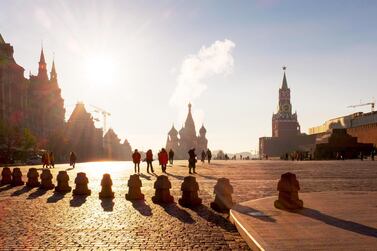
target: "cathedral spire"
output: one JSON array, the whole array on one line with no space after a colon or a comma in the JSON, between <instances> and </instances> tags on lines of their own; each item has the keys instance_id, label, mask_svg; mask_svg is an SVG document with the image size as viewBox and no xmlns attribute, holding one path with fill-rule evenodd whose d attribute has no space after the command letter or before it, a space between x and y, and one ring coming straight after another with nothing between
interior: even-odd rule
<instances>
[{"instance_id":1,"label":"cathedral spire","mask_svg":"<svg viewBox=\"0 0 377 251\"><path fill-rule=\"evenodd\" d=\"M288 89L288 87L286 77L286 68L288 67L284 66L281 68L284 70L284 74L283 78L282 85L281 89Z\"/></svg>"}]
</instances>

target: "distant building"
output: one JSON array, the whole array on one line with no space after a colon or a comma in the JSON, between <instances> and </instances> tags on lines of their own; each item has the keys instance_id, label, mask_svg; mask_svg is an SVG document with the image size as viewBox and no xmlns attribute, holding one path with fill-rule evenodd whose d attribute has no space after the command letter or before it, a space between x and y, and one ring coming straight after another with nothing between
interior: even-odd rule
<instances>
[{"instance_id":1,"label":"distant building","mask_svg":"<svg viewBox=\"0 0 377 251\"><path fill-rule=\"evenodd\" d=\"M14 51L12 46L4 41L4 40L0 33L0 121L7 124L18 125L25 124L27 120L28 98L28 80L24 76L24 68L17 64L13 56Z\"/></svg>"},{"instance_id":2,"label":"distant building","mask_svg":"<svg viewBox=\"0 0 377 251\"><path fill-rule=\"evenodd\" d=\"M131 146L130 145L126 139L122 145L120 142L120 140L115 132L110 128L106 133L104 136L103 141L104 155L104 159L116 160L120 161L123 160L131 160L132 152Z\"/></svg>"},{"instance_id":3,"label":"distant building","mask_svg":"<svg viewBox=\"0 0 377 251\"><path fill-rule=\"evenodd\" d=\"M35 76L30 74L29 97L29 125L31 130L41 139L47 139L49 136L54 134L57 130L65 127L65 114L64 101L61 95L61 90L58 84L57 74L54 61L53 61L50 74L50 78L48 78L47 69L47 65L45 61L44 53L42 48L39 62L38 75Z\"/></svg>"},{"instance_id":4,"label":"distant building","mask_svg":"<svg viewBox=\"0 0 377 251\"><path fill-rule=\"evenodd\" d=\"M174 158L179 159L188 159L188 152L191 148L195 148L198 157L202 150L207 151L208 141L206 137L206 130L203 124L201 128L200 128L198 137L197 135L194 122L191 111L191 104L188 105L188 114L184 125L179 132L175 129L174 124L168 134L166 145L167 152L171 149L176 153Z\"/></svg>"},{"instance_id":5,"label":"distant building","mask_svg":"<svg viewBox=\"0 0 377 251\"><path fill-rule=\"evenodd\" d=\"M377 112L371 112L367 113L360 112L340 117L328 120L321 125L315 127L309 128L309 134L314 135L320 135L324 134L333 129L347 129L347 133L351 135L358 138L358 142L363 143L371 143L377 146Z\"/></svg>"},{"instance_id":6,"label":"distant building","mask_svg":"<svg viewBox=\"0 0 377 251\"><path fill-rule=\"evenodd\" d=\"M79 162L100 159L103 157L103 140L102 136L103 132L102 130L95 127L93 118L92 118L91 114L87 112L83 103L77 103L67 123L67 128L66 135L68 139L70 152L71 151L76 153Z\"/></svg>"},{"instance_id":7,"label":"distant building","mask_svg":"<svg viewBox=\"0 0 377 251\"><path fill-rule=\"evenodd\" d=\"M354 159L359 157L361 152L364 156L368 156L372 152L373 148L373 144L367 143L359 143L357 137L354 137L348 134L346 129L331 129L321 135L317 135L315 151L314 152L314 159L338 159L342 158L347 159Z\"/></svg>"},{"instance_id":8,"label":"distant building","mask_svg":"<svg viewBox=\"0 0 377 251\"><path fill-rule=\"evenodd\" d=\"M288 153L295 151L308 152L312 152L315 144L315 136L312 136L301 133L299 124L297 118L297 113L292 113L291 97L286 78L285 67L283 67L284 71L282 85L279 91L278 111L272 117L272 137L261 137L259 140L259 151L261 157L281 157Z\"/></svg>"}]
</instances>

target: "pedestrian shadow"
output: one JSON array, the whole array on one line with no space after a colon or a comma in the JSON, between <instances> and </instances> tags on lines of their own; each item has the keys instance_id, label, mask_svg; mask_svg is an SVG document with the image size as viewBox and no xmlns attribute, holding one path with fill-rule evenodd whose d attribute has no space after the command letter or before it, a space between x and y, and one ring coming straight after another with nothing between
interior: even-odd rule
<instances>
[{"instance_id":1,"label":"pedestrian shadow","mask_svg":"<svg viewBox=\"0 0 377 251\"><path fill-rule=\"evenodd\" d=\"M104 211L107 212L112 212L113 210L114 205L115 203L113 202L113 198L101 198L101 205Z\"/></svg>"},{"instance_id":2,"label":"pedestrian shadow","mask_svg":"<svg viewBox=\"0 0 377 251\"><path fill-rule=\"evenodd\" d=\"M157 204L164 208L165 212L166 212L170 215L176 218L182 222L184 223L191 224L195 223L195 221L192 217L187 211L182 209L178 207L176 203L171 203L167 204Z\"/></svg>"},{"instance_id":3,"label":"pedestrian shadow","mask_svg":"<svg viewBox=\"0 0 377 251\"><path fill-rule=\"evenodd\" d=\"M47 193L47 190L40 188L39 187L36 191L30 194L28 194L30 195L26 198L30 200L31 199L35 199L41 196L42 196Z\"/></svg>"},{"instance_id":4,"label":"pedestrian shadow","mask_svg":"<svg viewBox=\"0 0 377 251\"><path fill-rule=\"evenodd\" d=\"M166 172L166 175L170 176L179 180L183 180L185 176L171 174L171 173Z\"/></svg>"},{"instance_id":5,"label":"pedestrian shadow","mask_svg":"<svg viewBox=\"0 0 377 251\"><path fill-rule=\"evenodd\" d=\"M4 185L0 187L0 192L6 191L13 188L10 184L8 185Z\"/></svg>"},{"instance_id":6,"label":"pedestrian shadow","mask_svg":"<svg viewBox=\"0 0 377 251\"><path fill-rule=\"evenodd\" d=\"M28 192L32 190L33 188L28 186L24 186L24 187L18 190L14 191L11 195L12 196L18 196Z\"/></svg>"},{"instance_id":7,"label":"pedestrian shadow","mask_svg":"<svg viewBox=\"0 0 377 251\"><path fill-rule=\"evenodd\" d=\"M196 174L198 176L205 178L205 179L218 180L218 178L213 176L206 175Z\"/></svg>"},{"instance_id":8,"label":"pedestrian shadow","mask_svg":"<svg viewBox=\"0 0 377 251\"><path fill-rule=\"evenodd\" d=\"M367 226L359 223L345 220L338 218L322 213L319 211L314 209L308 208L303 208L302 210L292 211L288 211L290 212L302 215L322 222L329 225L340 228L345 230L363 235L372 237L377 238L377 229L372 227Z\"/></svg>"},{"instance_id":9,"label":"pedestrian shadow","mask_svg":"<svg viewBox=\"0 0 377 251\"><path fill-rule=\"evenodd\" d=\"M142 173L138 176L147 180L151 180L151 176L146 175Z\"/></svg>"},{"instance_id":10,"label":"pedestrian shadow","mask_svg":"<svg viewBox=\"0 0 377 251\"><path fill-rule=\"evenodd\" d=\"M47 203L55 203L64 198L64 194L59 193L55 192L54 191L53 195L52 195L47 199Z\"/></svg>"},{"instance_id":11,"label":"pedestrian shadow","mask_svg":"<svg viewBox=\"0 0 377 251\"><path fill-rule=\"evenodd\" d=\"M133 200L132 202L132 206L138 211L139 211L140 214L144 216L152 216L153 214L151 209L149 205L146 204L144 200Z\"/></svg>"},{"instance_id":12,"label":"pedestrian shadow","mask_svg":"<svg viewBox=\"0 0 377 251\"><path fill-rule=\"evenodd\" d=\"M190 209L193 211L199 216L207 221L212 223L220 227L226 231L231 232L237 232L237 230L234 225L233 225L226 219L222 216L213 212L213 211L206 206L205 205L201 205L197 207Z\"/></svg>"},{"instance_id":13,"label":"pedestrian shadow","mask_svg":"<svg viewBox=\"0 0 377 251\"><path fill-rule=\"evenodd\" d=\"M72 167L70 168L65 169L65 171L69 171L75 169Z\"/></svg>"},{"instance_id":14,"label":"pedestrian shadow","mask_svg":"<svg viewBox=\"0 0 377 251\"><path fill-rule=\"evenodd\" d=\"M70 207L80 207L82 205L86 202L86 197L88 196L84 195L75 195L77 196L73 196L73 197L70 201Z\"/></svg>"}]
</instances>

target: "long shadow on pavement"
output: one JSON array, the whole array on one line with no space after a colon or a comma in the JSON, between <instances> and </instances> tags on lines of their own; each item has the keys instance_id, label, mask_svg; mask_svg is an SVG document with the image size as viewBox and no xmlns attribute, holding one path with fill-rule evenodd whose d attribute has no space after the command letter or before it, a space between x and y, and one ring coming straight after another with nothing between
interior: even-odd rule
<instances>
[{"instance_id":1,"label":"long shadow on pavement","mask_svg":"<svg viewBox=\"0 0 377 251\"><path fill-rule=\"evenodd\" d=\"M177 179L179 180L183 180L185 176L171 174L171 173L166 172L167 175Z\"/></svg>"},{"instance_id":2,"label":"long shadow on pavement","mask_svg":"<svg viewBox=\"0 0 377 251\"><path fill-rule=\"evenodd\" d=\"M204 219L220 227L229 232L237 232L237 231L234 225L233 225L226 219L222 216L213 212L213 211L206 206L205 205L201 205L197 207L190 209L193 211L199 216Z\"/></svg>"},{"instance_id":3,"label":"long shadow on pavement","mask_svg":"<svg viewBox=\"0 0 377 251\"><path fill-rule=\"evenodd\" d=\"M73 196L73 197L70 201L70 206L73 207L79 207L86 202L86 197L88 196L83 195L79 195L77 196Z\"/></svg>"},{"instance_id":4,"label":"long shadow on pavement","mask_svg":"<svg viewBox=\"0 0 377 251\"><path fill-rule=\"evenodd\" d=\"M30 194L29 195L27 198L28 199L35 199L46 194L47 190L39 188L36 191Z\"/></svg>"},{"instance_id":5,"label":"long shadow on pavement","mask_svg":"<svg viewBox=\"0 0 377 251\"><path fill-rule=\"evenodd\" d=\"M239 204L235 206L232 209L240 213L253 217L262 221L269 222L276 222L276 220L272 217L268 215L263 212L250 207L244 206Z\"/></svg>"},{"instance_id":6,"label":"long shadow on pavement","mask_svg":"<svg viewBox=\"0 0 377 251\"><path fill-rule=\"evenodd\" d=\"M141 178L143 178L147 180L151 180L151 176L146 175L142 173L138 176Z\"/></svg>"},{"instance_id":7,"label":"long shadow on pavement","mask_svg":"<svg viewBox=\"0 0 377 251\"><path fill-rule=\"evenodd\" d=\"M101 205L102 207L105 212L109 212L113 211L113 210L115 203L113 202L113 198L102 198L100 199L101 201Z\"/></svg>"},{"instance_id":8,"label":"long shadow on pavement","mask_svg":"<svg viewBox=\"0 0 377 251\"><path fill-rule=\"evenodd\" d=\"M195 174L198 176L202 177L206 179L217 180L218 178L214 176L207 175Z\"/></svg>"},{"instance_id":9,"label":"long shadow on pavement","mask_svg":"<svg viewBox=\"0 0 377 251\"><path fill-rule=\"evenodd\" d=\"M292 213L296 213L316 220L321 221L326 224L336 227L363 235L369 236L377 238L377 229L372 227L367 226L362 224L337 218L323 213L317 210L309 208L304 208L304 209L296 211L292 211Z\"/></svg>"},{"instance_id":10,"label":"long shadow on pavement","mask_svg":"<svg viewBox=\"0 0 377 251\"><path fill-rule=\"evenodd\" d=\"M11 185L4 185L6 186L2 186L0 189L0 192L6 191L13 188Z\"/></svg>"},{"instance_id":11,"label":"long shadow on pavement","mask_svg":"<svg viewBox=\"0 0 377 251\"><path fill-rule=\"evenodd\" d=\"M12 196L18 196L28 192L32 190L33 188L26 186L22 187L22 188L18 190L13 192L11 195Z\"/></svg>"},{"instance_id":12,"label":"long shadow on pavement","mask_svg":"<svg viewBox=\"0 0 377 251\"><path fill-rule=\"evenodd\" d=\"M184 223L191 224L195 223L195 221L187 211L182 209L178 207L176 203L171 203L167 204L159 204L160 206L164 208L165 211L170 215L176 218L182 222Z\"/></svg>"},{"instance_id":13,"label":"long shadow on pavement","mask_svg":"<svg viewBox=\"0 0 377 251\"><path fill-rule=\"evenodd\" d=\"M54 194L50 196L47 200L47 203L55 203L64 198L64 194L58 193L55 192Z\"/></svg>"},{"instance_id":14,"label":"long shadow on pavement","mask_svg":"<svg viewBox=\"0 0 377 251\"><path fill-rule=\"evenodd\" d=\"M132 206L137 210L138 210L141 215L146 216L152 216L152 211L149 205L146 204L144 200L133 200L132 202Z\"/></svg>"}]
</instances>

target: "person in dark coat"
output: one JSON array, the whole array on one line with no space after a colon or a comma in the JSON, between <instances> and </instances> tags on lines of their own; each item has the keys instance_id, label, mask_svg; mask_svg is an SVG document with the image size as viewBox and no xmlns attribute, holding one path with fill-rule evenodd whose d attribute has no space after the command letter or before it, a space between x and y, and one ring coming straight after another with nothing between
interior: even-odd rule
<instances>
[{"instance_id":1,"label":"person in dark coat","mask_svg":"<svg viewBox=\"0 0 377 251\"><path fill-rule=\"evenodd\" d=\"M70 166L72 166L72 168L75 168L75 164L76 164L77 157L74 152L71 152L70 155Z\"/></svg>"},{"instance_id":2,"label":"person in dark coat","mask_svg":"<svg viewBox=\"0 0 377 251\"><path fill-rule=\"evenodd\" d=\"M212 154L210 150L211 149L207 149L207 155L208 163L209 165L212 157Z\"/></svg>"},{"instance_id":3,"label":"person in dark coat","mask_svg":"<svg viewBox=\"0 0 377 251\"><path fill-rule=\"evenodd\" d=\"M174 152L171 148L169 151L169 162L172 166L173 164L174 156Z\"/></svg>"},{"instance_id":4,"label":"person in dark coat","mask_svg":"<svg viewBox=\"0 0 377 251\"><path fill-rule=\"evenodd\" d=\"M134 170L136 174L136 170L139 175L140 173L140 164L141 156L137 149L135 149L134 154L133 152L132 157L134 165Z\"/></svg>"},{"instance_id":5,"label":"person in dark coat","mask_svg":"<svg viewBox=\"0 0 377 251\"><path fill-rule=\"evenodd\" d=\"M166 166L168 162L168 154L164 148L162 148L158 156L159 157L159 161L162 169L162 172L166 173Z\"/></svg>"},{"instance_id":6,"label":"person in dark coat","mask_svg":"<svg viewBox=\"0 0 377 251\"><path fill-rule=\"evenodd\" d=\"M195 171L197 159L196 158L197 155L195 153L195 148L188 150L189 158L189 174L192 174L192 170L191 172L192 169L194 174L195 173L197 172Z\"/></svg>"},{"instance_id":7,"label":"person in dark coat","mask_svg":"<svg viewBox=\"0 0 377 251\"><path fill-rule=\"evenodd\" d=\"M151 172L154 173L153 167L152 164L153 158L153 154L151 149L149 149L146 153L147 170L147 173L149 173L149 167L151 168Z\"/></svg>"},{"instance_id":8,"label":"person in dark coat","mask_svg":"<svg viewBox=\"0 0 377 251\"><path fill-rule=\"evenodd\" d=\"M201 155L201 162L204 164L206 156L206 154L204 150L202 150Z\"/></svg>"}]
</instances>

